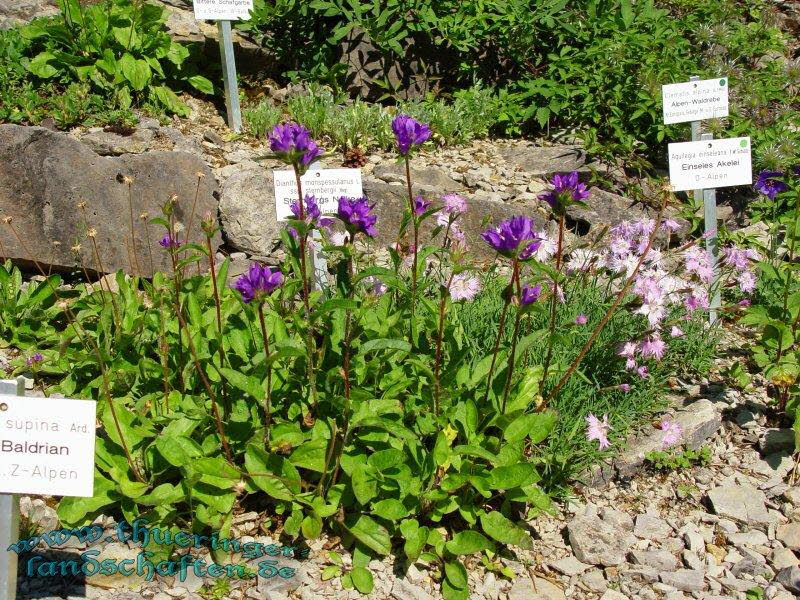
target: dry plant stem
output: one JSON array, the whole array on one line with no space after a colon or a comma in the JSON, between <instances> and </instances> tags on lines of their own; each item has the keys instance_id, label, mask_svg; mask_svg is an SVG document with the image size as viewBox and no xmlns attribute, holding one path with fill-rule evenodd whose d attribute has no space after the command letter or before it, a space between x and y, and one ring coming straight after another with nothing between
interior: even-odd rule
<instances>
[{"instance_id":1,"label":"dry plant stem","mask_svg":"<svg viewBox=\"0 0 800 600\"><path fill-rule=\"evenodd\" d=\"M436 345L434 376L434 413L438 418L440 410L440 376L442 357L442 352L443 334L445 318L446 299L455 273L451 273L446 285L441 292L438 319L439 317Z\"/></svg>"},{"instance_id":2,"label":"dry plant stem","mask_svg":"<svg viewBox=\"0 0 800 600\"><path fill-rule=\"evenodd\" d=\"M101 377L103 392L106 398L113 421L128 463L137 481L142 483L146 482L135 464L122 431L110 391L107 371L101 352L94 339L85 332L66 302L64 301L65 314L72 325L82 344L86 347L90 347L95 352L101 372ZM61 300L58 290L46 275L39 262L33 258L32 254L12 223L9 220L8 224L20 245L44 277L57 299ZM86 340L91 340L88 344Z\"/></svg>"},{"instance_id":3,"label":"dry plant stem","mask_svg":"<svg viewBox=\"0 0 800 600\"><path fill-rule=\"evenodd\" d=\"M169 412L169 394L171 390L169 382L168 351L168 345L166 341L166 334L163 304L163 296L159 294L159 346L163 378L164 392L164 398L165 410Z\"/></svg>"},{"instance_id":4,"label":"dry plant stem","mask_svg":"<svg viewBox=\"0 0 800 600\"><path fill-rule=\"evenodd\" d=\"M214 254L211 244L211 237L206 235L206 244L208 252L209 263L216 314L218 338L218 345L220 364L221 368L224 364L225 355L224 351L222 331L221 304L216 278L216 270ZM221 380L221 389L223 404L225 408L227 417L228 405L227 394L224 377Z\"/></svg>"},{"instance_id":5,"label":"dry plant stem","mask_svg":"<svg viewBox=\"0 0 800 600\"><path fill-rule=\"evenodd\" d=\"M501 410L501 414L504 414L508 397L510 390L516 362L516 350L522 314L521 305L521 294L520 271L519 261L515 260L513 264L512 281L512 288L515 282L517 287L516 294L520 304L517 308L513 333L510 353L508 361L506 381L503 396Z\"/></svg>"},{"instance_id":6,"label":"dry plant stem","mask_svg":"<svg viewBox=\"0 0 800 600\"><path fill-rule=\"evenodd\" d=\"M507 314L510 303L510 295L507 295L503 307L498 325L498 332L492 352L492 361L488 375L487 384L483 400L484 404L487 401L489 394L496 364L497 355L499 350L500 343L503 336Z\"/></svg>"},{"instance_id":7,"label":"dry plant stem","mask_svg":"<svg viewBox=\"0 0 800 600\"><path fill-rule=\"evenodd\" d=\"M174 287L174 309L179 318L181 317L180 290L182 286L181 275L176 263L175 248L168 248L167 250L170 256ZM178 327L178 354L179 356L177 374L181 391L185 392L185 383L183 379L183 368L184 358L183 349L182 328ZM168 235L170 239L175 240L175 230L172 216L170 215L168 231Z\"/></svg>"},{"instance_id":8,"label":"dry plant stem","mask_svg":"<svg viewBox=\"0 0 800 600\"><path fill-rule=\"evenodd\" d=\"M258 314L267 365L267 387L264 402L265 424L265 444L267 451L269 451L270 437L270 432L272 423L271 406L272 380L272 368L269 362L270 348L267 329L265 322L263 302L258 302Z\"/></svg>"},{"instance_id":9,"label":"dry plant stem","mask_svg":"<svg viewBox=\"0 0 800 600\"><path fill-rule=\"evenodd\" d=\"M153 257L152 247L151 240L149 232L149 226L146 222L144 225L145 233L148 250L148 255L150 266L150 273L151 277L155 275L155 265Z\"/></svg>"},{"instance_id":10,"label":"dry plant stem","mask_svg":"<svg viewBox=\"0 0 800 600\"><path fill-rule=\"evenodd\" d=\"M642 253L633 271L626 281L622 288L586 343L557 384L546 396L538 409L541 413L569 380L610 320L636 277L657 236L660 222L670 195L665 191L664 198L655 219L656 225L650 235L646 247Z\"/></svg>"},{"instance_id":11,"label":"dry plant stem","mask_svg":"<svg viewBox=\"0 0 800 600\"><path fill-rule=\"evenodd\" d=\"M185 244L190 243L190 239L192 227L194 220L196 208L197 203L199 195L200 185L202 178L198 176L197 179L196 187L189 219L187 224L186 231Z\"/></svg>"},{"instance_id":12,"label":"dry plant stem","mask_svg":"<svg viewBox=\"0 0 800 600\"><path fill-rule=\"evenodd\" d=\"M212 413L221 442L227 459L230 464L234 465L234 463L231 452L224 430L215 395L204 371L201 366L189 331L184 319L179 311L177 315L181 329L186 330L187 342L195 367L210 399L212 407Z\"/></svg>"},{"instance_id":13,"label":"dry plant stem","mask_svg":"<svg viewBox=\"0 0 800 600\"><path fill-rule=\"evenodd\" d=\"M787 264L791 266L794 262L796 242L798 229L798 223L800 223L800 190L796 193L795 216L792 226L792 233L788 256ZM791 279L788 272L782 296L782 315L786 315L788 310L788 302L790 283ZM779 337L776 358L776 363L781 361L785 349L782 343L782 336ZM797 324L800 317L800 312L792 324L792 333L796 333Z\"/></svg>"},{"instance_id":14,"label":"dry plant stem","mask_svg":"<svg viewBox=\"0 0 800 600\"><path fill-rule=\"evenodd\" d=\"M561 285L561 273L563 249L563 240L565 220L565 216L562 214L559 219L559 225L556 258L556 263L557 281L553 280L553 287L550 302L550 317L548 333L548 347L546 357L543 366L543 373L539 388L542 392L546 383L552 358L557 313L558 291L558 286Z\"/></svg>"},{"instance_id":15,"label":"dry plant stem","mask_svg":"<svg viewBox=\"0 0 800 600\"><path fill-rule=\"evenodd\" d=\"M128 199L130 218L131 249L131 255L133 259L133 262L129 264L132 272L135 264L135 273L137 276L141 276L142 272L139 264L135 237L134 214L132 196L132 184L129 180L128 185Z\"/></svg>"},{"instance_id":16,"label":"dry plant stem","mask_svg":"<svg viewBox=\"0 0 800 600\"><path fill-rule=\"evenodd\" d=\"M350 361L352 329L352 310L346 310L344 341L343 367L344 393L346 404L342 437L342 443L336 458L334 470L331 479L331 484L335 485L340 466L341 457L344 451L350 431L349 422L352 415L350 373ZM354 271L352 254L348 252L347 263L347 270L350 287L348 294L348 300L353 298L353 279ZM331 444L327 452L332 455L335 450L336 440L338 436L334 434L331 439ZM325 476L323 474L317 491L322 492ZM327 473L327 461L325 471Z\"/></svg>"},{"instance_id":17,"label":"dry plant stem","mask_svg":"<svg viewBox=\"0 0 800 600\"><path fill-rule=\"evenodd\" d=\"M311 325L310 292L308 283L306 253L307 232L304 232L299 238L302 287L302 293L306 319L308 325L308 329L306 337L306 346L308 357L308 366L307 371L312 401L312 409L316 412L318 401L316 385L315 360L315 352L313 336L313 330ZM302 185L299 170L295 166L295 173L298 196L299 216L299 220L305 221L305 214L304 199L302 191Z\"/></svg>"}]
</instances>

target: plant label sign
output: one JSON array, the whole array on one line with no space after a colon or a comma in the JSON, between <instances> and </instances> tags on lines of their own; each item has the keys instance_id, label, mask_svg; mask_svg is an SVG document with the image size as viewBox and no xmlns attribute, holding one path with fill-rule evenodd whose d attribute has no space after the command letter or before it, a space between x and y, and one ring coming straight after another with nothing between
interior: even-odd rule
<instances>
[{"instance_id":1,"label":"plant label sign","mask_svg":"<svg viewBox=\"0 0 800 600\"><path fill-rule=\"evenodd\" d=\"M674 191L682 191L748 185L752 185L751 145L749 137L676 143L668 144L670 182Z\"/></svg>"},{"instance_id":2,"label":"plant label sign","mask_svg":"<svg viewBox=\"0 0 800 600\"><path fill-rule=\"evenodd\" d=\"M362 178L360 169L353 169L342 168L332 169L309 170L301 179L304 195L314 195L322 214L333 214L337 212L339 198L343 196L350 198L358 198L363 196ZM274 180L275 204L277 219L282 220L294 218L290 208L292 203L298 200L295 174L293 170L282 169L273 171Z\"/></svg>"},{"instance_id":3,"label":"plant label sign","mask_svg":"<svg viewBox=\"0 0 800 600\"><path fill-rule=\"evenodd\" d=\"M17 494L36 494L83 497L93 497L96 402L84 400L35 398L7 395L0 395L0 493Z\"/></svg>"},{"instance_id":4,"label":"plant label sign","mask_svg":"<svg viewBox=\"0 0 800 600\"><path fill-rule=\"evenodd\" d=\"M253 9L253 0L193 0L194 11L196 20L225 20L229 21L240 20L246 20L250 18L250 13Z\"/></svg>"},{"instance_id":5,"label":"plant label sign","mask_svg":"<svg viewBox=\"0 0 800 600\"><path fill-rule=\"evenodd\" d=\"M727 116L729 112L728 103L728 78L700 80L666 85L662 86L663 114L665 124L673 124Z\"/></svg>"}]
</instances>

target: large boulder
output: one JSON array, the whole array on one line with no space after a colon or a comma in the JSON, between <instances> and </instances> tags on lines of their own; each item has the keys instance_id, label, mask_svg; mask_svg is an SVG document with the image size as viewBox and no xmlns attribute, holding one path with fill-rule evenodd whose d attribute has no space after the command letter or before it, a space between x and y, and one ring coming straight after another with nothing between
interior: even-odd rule
<instances>
[{"instance_id":1,"label":"large boulder","mask_svg":"<svg viewBox=\"0 0 800 600\"><path fill-rule=\"evenodd\" d=\"M274 252L282 224L276 220L273 176L271 169L253 168L237 172L223 184L220 201L220 219L227 243L232 247L256 256L265 257ZM485 230L488 222L496 224L517 214L527 214L536 221L538 227L544 228L545 220L524 207L511 205L465 194L470 208L461 219L461 225L471 249L478 258L492 258L495 254L479 239L479 234ZM404 185L390 184L370 178L364 178L363 191L375 206L378 234L376 240L379 245L390 245L396 241L403 214L408 204L407 191ZM435 201L444 193L443 189L427 186L414 186L414 194L420 193ZM422 230L421 244L430 239L430 234L435 225L435 219L429 218Z\"/></svg>"},{"instance_id":2,"label":"large boulder","mask_svg":"<svg viewBox=\"0 0 800 600\"><path fill-rule=\"evenodd\" d=\"M163 226L146 224L141 215L146 212L150 218L161 216L161 206L175 195L175 220L186 228L178 237L183 241L190 226L188 222L196 196L194 219L191 225L191 242L205 244L205 238L199 222L206 212L217 215L217 184L209 168L201 158L181 152L156 152L115 157L99 156L89 147L65 134L38 127L0 125L0 217L12 217L12 225L20 240L8 224L0 224L0 246L5 257L29 265L36 262L47 270L70 270L81 267L96 273L122 270L150 277L155 270L167 271L172 267L169 255L157 244L165 235ZM130 259L130 213L128 185L122 182L124 177L132 178L131 193L135 238L135 257ZM86 234L92 228L95 232L99 261ZM219 235L212 240L213 248L220 245ZM75 244L81 245L76 260ZM85 211L78 208L80 202L85 202Z\"/></svg>"}]
</instances>

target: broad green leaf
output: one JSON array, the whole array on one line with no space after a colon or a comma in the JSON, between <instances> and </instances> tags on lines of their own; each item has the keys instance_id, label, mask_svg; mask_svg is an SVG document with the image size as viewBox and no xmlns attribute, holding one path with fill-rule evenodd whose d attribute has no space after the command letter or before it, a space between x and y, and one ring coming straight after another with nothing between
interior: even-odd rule
<instances>
[{"instance_id":1,"label":"broad green leaf","mask_svg":"<svg viewBox=\"0 0 800 600\"><path fill-rule=\"evenodd\" d=\"M284 500L293 500L295 495L301 492L301 478L295 467L283 457L266 452L262 447L255 444L248 444L245 456L245 466L254 484L275 499Z\"/></svg>"},{"instance_id":2,"label":"broad green leaf","mask_svg":"<svg viewBox=\"0 0 800 600\"><path fill-rule=\"evenodd\" d=\"M350 574L352 582L355 587L360 593L365 594L371 593L374 587L374 582L372 573L366 567L354 567Z\"/></svg>"},{"instance_id":3,"label":"broad green leaf","mask_svg":"<svg viewBox=\"0 0 800 600\"><path fill-rule=\"evenodd\" d=\"M445 547L447 551L456 556L472 554L494 548L493 543L479 532L467 530L457 533L451 540L446 543Z\"/></svg>"},{"instance_id":4,"label":"broad green leaf","mask_svg":"<svg viewBox=\"0 0 800 600\"><path fill-rule=\"evenodd\" d=\"M492 512L481 515L480 519L483 530L491 537L501 543L514 545L528 549L532 547L532 539L525 530L508 519L499 512L493 510Z\"/></svg>"},{"instance_id":5,"label":"broad green leaf","mask_svg":"<svg viewBox=\"0 0 800 600\"><path fill-rule=\"evenodd\" d=\"M298 467L322 473L325 469L325 456L328 444L328 440L323 439L307 441L297 448L292 454L289 459L291 463Z\"/></svg>"},{"instance_id":6,"label":"broad green leaf","mask_svg":"<svg viewBox=\"0 0 800 600\"><path fill-rule=\"evenodd\" d=\"M391 521L396 521L408 515L409 511L405 507L398 499L388 498L378 502L373 505L372 510L373 514Z\"/></svg>"},{"instance_id":7,"label":"broad green leaf","mask_svg":"<svg viewBox=\"0 0 800 600\"><path fill-rule=\"evenodd\" d=\"M534 465L530 463L518 463L512 465L495 467L490 473L489 486L493 489L498 489L505 490L538 482L540 478Z\"/></svg>"},{"instance_id":8,"label":"broad green leaf","mask_svg":"<svg viewBox=\"0 0 800 600\"><path fill-rule=\"evenodd\" d=\"M346 529L360 542L377 553L383 555L388 555L391 551L391 539L386 529L367 515L350 515L346 520L345 525Z\"/></svg>"},{"instance_id":9,"label":"broad green leaf","mask_svg":"<svg viewBox=\"0 0 800 600\"><path fill-rule=\"evenodd\" d=\"M458 561L449 561L444 564L445 570L445 576L452 586L457 589L468 589L468 579L466 570L463 564Z\"/></svg>"},{"instance_id":10,"label":"broad green leaf","mask_svg":"<svg viewBox=\"0 0 800 600\"><path fill-rule=\"evenodd\" d=\"M364 464L358 464L351 475L353 493L360 504L366 505L378 494L378 482L373 468Z\"/></svg>"},{"instance_id":11,"label":"broad green leaf","mask_svg":"<svg viewBox=\"0 0 800 600\"><path fill-rule=\"evenodd\" d=\"M121 73L130 83L134 90L141 91L146 87L152 76L151 68L145 60L135 59L130 53L125 53L119 60L119 64Z\"/></svg>"}]
</instances>

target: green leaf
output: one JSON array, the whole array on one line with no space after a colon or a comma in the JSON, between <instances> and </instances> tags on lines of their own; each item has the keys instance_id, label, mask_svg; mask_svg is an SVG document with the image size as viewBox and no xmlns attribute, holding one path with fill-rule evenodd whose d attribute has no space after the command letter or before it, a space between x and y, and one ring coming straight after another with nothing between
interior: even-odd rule
<instances>
[{"instance_id":1,"label":"green leaf","mask_svg":"<svg viewBox=\"0 0 800 600\"><path fill-rule=\"evenodd\" d=\"M452 586L457 589L468 589L468 579L466 570L463 564L458 561L449 561L444 564L445 570L445 576Z\"/></svg>"},{"instance_id":2,"label":"green leaf","mask_svg":"<svg viewBox=\"0 0 800 600\"><path fill-rule=\"evenodd\" d=\"M228 382L238 389L246 393L256 400L261 401L265 396L265 391L262 385L262 381L258 378L246 375L236 370L228 368L220 368L220 371Z\"/></svg>"},{"instance_id":3,"label":"green leaf","mask_svg":"<svg viewBox=\"0 0 800 600\"><path fill-rule=\"evenodd\" d=\"M127 52L119 60L119 64L122 75L129 81L134 90L141 91L144 89L150 80L152 75L151 69L145 60L136 59Z\"/></svg>"},{"instance_id":4,"label":"green leaf","mask_svg":"<svg viewBox=\"0 0 800 600\"><path fill-rule=\"evenodd\" d=\"M508 519L499 512L494 511L482 514L480 518L483 530L492 538L504 544L510 544L522 547L528 549L532 547L532 540L525 530Z\"/></svg>"},{"instance_id":5,"label":"green leaf","mask_svg":"<svg viewBox=\"0 0 800 600\"><path fill-rule=\"evenodd\" d=\"M301 493L301 478L295 467L286 459L278 455L270 454L260 446L255 444L248 444L245 455L245 466L254 484L273 498L281 500L293 500L295 495Z\"/></svg>"},{"instance_id":6,"label":"green leaf","mask_svg":"<svg viewBox=\"0 0 800 600\"><path fill-rule=\"evenodd\" d=\"M156 439L155 447L164 458L164 459L172 465L178 467L183 467L190 463L193 459L202 456L203 452L199 444L193 440L185 436L175 436L167 434L163 434Z\"/></svg>"},{"instance_id":7,"label":"green leaf","mask_svg":"<svg viewBox=\"0 0 800 600\"><path fill-rule=\"evenodd\" d=\"M456 556L472 554L485 550L494 548L493 543L479 532L473 531L463 531L456 534L451 540L446 543L445 547L447 551Z\"/></svg>"},{"instance_id":8,"label":"green leaf","mask_svg":"<svg viewBox=\"0 0 800 600\"><path fill-rule=\"evenodd\" d=\"M386 529L367 515L350 515L346 520L345 525L346 529L360 542L377 553L383 555L388 555L391 551L391 539Z\"/></svg>"},{"instance_id":9,"label":"green leaf","mask_svg":"<svg viewBox=\"0 0 800 600\"><path fill-rule=\"evenodd\" d=\"M316 539L321 535L322 529L322 518L314 512L312 512L303 519L301 526L301 531L305 539Z\"/></svg>"},{"instance_id":10,"label":"green leaf","mask_svg":"<svg viewBox=\"0 0 800 600\"><path fill-rule=\"evenodd\" d=\"M51 65L50 61L55 60L55 56L49 52L41 52L26 64L26 68L34 75L41 78L50 78L58 73L58 69Z\"/></svg>"},{"instance_id":11,"label":"green leaf","mask_svg":"<svg viewBox=\"0 0 800 600\"><path fill-rule=\"evenodd\" d=\"M523 439L527 436L530 436L531 443L536 444L544 440L554 428L557 421L557 414L553 411L546 411L541 413L536 413L524 414L513 421L507 426L504 432L504 436L507 441L512 443Z\"/></svg>"},{"instance_id":12,"label":"green leaf","mask_svg":"<svg viewBox=\"0 0 800 600\"><path fill-rule=\"evenodd\" d=\"M187 117L191 114L191 110L168 86L160 86L152 87L152 92L161 105L169 111L179 116Z\"/></svg>"},{"instance_id":13,"label":"green leaf","mask_svg":"<svg viewBox=\"0 0 800 600\"><path fill-rule=\"evenodd\" d=\"M289 459L291 463L298 467L322 473L325 469L325 457L328 444L328 441L324 439L319 439L306 442L301 445L293 452Z\"/></svg>"},{"instance_id":14,"label":"green leaf","mask_svg":"<svg viewBox=\"0 0 800 600\"><path fill-rule=\"evenodd\" d=\"M391 521L396 521L408 515L409 511L398 499L388 498L378 502L373 505L372 510L373 514Z\"/></svg>"},{"instance_id":15,"label":"green leaf","mask_svg":"<svg viewBox=\"0 0 800 600\"><path fill-rule=\"evenodd\" d=\"M351 478L353 493L360 504L366 505L378 494L378 481L375 475L375 470L370 466L363 464L358 464L352 474Z\"/></svg>"},{"instance_id":16,"label":"green leaf","mask_svg":"<svg viewBox=\"0 0 800 600\"><path fill-rule=\"evenodd\" d=\"M529 484L539 482L540 478L534 465L530 463L520 463L511 465L496 467L490 472L489 485L492 489L497 489L506 490L517 487L521 487Z\"/></svg>"},{"instance_id":17,"label":"green leaf","mask_svg":"<svg viewBox=\"0 0 800 600\"><path fill-rule=\"evenodd\" d=\"M96 472L94 478L94 494L91 498L77 497L65 497L58 503L57 514L62 524L71 527L81 525L92 520L95 513L114 503L118 497L114 495L115 484Z\"/></svg>"},{"instance_id":18,"label":"green leaf","mask_svg":"<svg viewBox=\"0 0 800 600\"><path fill-rule=\"evenodd\" d=\"M200 75L193 75L195 76L188 77L187 80L190 85L202 93L209 95L214 95L214 87L212 82L208 79Z\"/></svg>"},{"instance_id":19,"label":"green leaf","mask_svg":"<svg viewBox=\"0 0 800 600\"><path fill-rule=\"evenodd\" d=\"M468 588L457 588L451 584L449 579L445 578L442 582L441 589L442 596L444 600L468 600L469 596Z\"/></svg>"},{"instance_id":20,"label":"green leaf","mask_svg":"<svg viewBox=\"0 0 800 600\"><path fill-rule=\"evenodd\" d=\"M410 343L408 341L396 339L385 339L379 338L370 340L359 347L358 354L364 354L380 350L400 350L406 352L410 352L412 348Z\"/></svg>"},{"instance_id":21,"label":"green leaf","mask_svg":"<svg viewBox=\"0 0 800 600\"><path fill-rule=\"evenodd\" d=\"M361 567L354 567L350 573L352 582L355 587L360 593L365 594L371 593L374 587L374 582L372 573L367 568Z\"/></svg>"}]
</instances>

